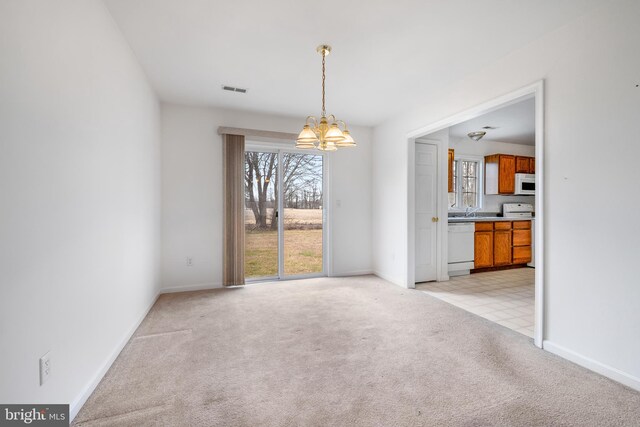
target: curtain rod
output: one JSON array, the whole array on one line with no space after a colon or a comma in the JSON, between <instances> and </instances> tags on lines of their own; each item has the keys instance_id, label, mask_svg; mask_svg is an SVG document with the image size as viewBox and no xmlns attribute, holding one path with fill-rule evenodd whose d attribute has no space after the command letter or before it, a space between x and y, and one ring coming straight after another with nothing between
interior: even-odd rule
<instances>
[{"instance_id":1,"label":"curtain rod","mask_svg":"<svg viewBox=\"0 0 640 427\"><path fill-rule=\"evenodd\" d=\"M226 134L237 135L242 135L246 137L263 138L280 140L287 141L295 141L298 136L297 134L290 133L284 132L270 131L251 129L229 127L219 126L217 133L220 135Z\"/></svg>"}]
</instances>

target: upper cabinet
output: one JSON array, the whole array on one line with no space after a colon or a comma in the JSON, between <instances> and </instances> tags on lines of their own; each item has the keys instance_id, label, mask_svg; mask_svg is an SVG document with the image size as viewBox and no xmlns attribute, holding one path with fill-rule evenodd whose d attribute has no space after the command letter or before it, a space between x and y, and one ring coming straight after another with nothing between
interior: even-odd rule
<instances>
[{"instance_id":1,"label":"upper cabinet","mask_svg":"<svg viewBox=\"0 0 640 427\"><path fill-rule=\"evenodd\" d=\"M453 176L454 154L454 150L449 148L448 153L448 192L450 193L454 192Z\"/></svg>"},{"instance_id":2,"label":"upper cabinet","mask_svg":"<svg viewBox=\"0 0 640 427\"><path fill-rule=\"evenodd\" d=\"M518 156L503 154L493 154L495 155L485 156L485 194L491 195L504 194L514 194L515 190L515 173L535 174L535 157Z\"/></svg>"},{"instance_id":3,"label":"upper cabinet","mask_svg":"<svg viewBox=\"0 0 640 427\"><path fill-rule=\"evenodd\" d=\"M516 157L512 155L497 154L485 157L485 194L513 194L515 190Z\"/></svg>"},{"instance_id":4,"label":"upper cabinet","mask_svg":"<svg viewBox=\"0 0 640 427\"><path fill-rule=\"evenodd\" d=\"M516 164L515 169L515 173L535 174L535 158L533 157L516 156L515 160Z\"/></svg>"}]
</instances>

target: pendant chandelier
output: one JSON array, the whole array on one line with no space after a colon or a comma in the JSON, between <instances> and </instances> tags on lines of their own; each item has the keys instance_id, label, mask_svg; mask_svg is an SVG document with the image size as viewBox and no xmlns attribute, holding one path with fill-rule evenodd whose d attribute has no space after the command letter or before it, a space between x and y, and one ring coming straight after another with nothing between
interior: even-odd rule
<instances>
[{"instance_id":1,"label":"pendant chandelier","mask_svg":"<svg viewBox=\"0 0 640 427\"><path fill-rule=\"evenodd\" d=\"M348 147L354 147L357 145L348 130L345 122L341 120L337 120L333 114L327 116L325 106L325 58L331 51L331 47L327 45L321 45L317 47L317 52L322 55L322 110L319 123L315 116L308 116L305 124L296 141L296 147L303 149L317 149L323 151L335 151L339 148ZM342 130L339 126L342 125Z\"/></svg>"}]
</instances>

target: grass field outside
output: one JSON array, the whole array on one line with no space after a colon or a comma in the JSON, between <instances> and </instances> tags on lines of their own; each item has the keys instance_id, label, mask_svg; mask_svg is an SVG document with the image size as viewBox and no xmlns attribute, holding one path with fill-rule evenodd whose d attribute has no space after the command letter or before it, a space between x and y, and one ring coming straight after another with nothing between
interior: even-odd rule
<instances>
[{"instance_id":1,"label":"grass field outside","mask_svg":"<svg viewBox=\"0 0 640 427\"><path fill-rule=\"evenodd\" d=\"M286 275L317 273L322 273L323 247L322 209L290 209L286 208L284 219L285 228L284 235L284 271ZM278 276L278 236L276 230L254 230L255 223L252 212L248 209L245 214L245 276L249 278L253 277Z\"/></svg>"}]
</instances>

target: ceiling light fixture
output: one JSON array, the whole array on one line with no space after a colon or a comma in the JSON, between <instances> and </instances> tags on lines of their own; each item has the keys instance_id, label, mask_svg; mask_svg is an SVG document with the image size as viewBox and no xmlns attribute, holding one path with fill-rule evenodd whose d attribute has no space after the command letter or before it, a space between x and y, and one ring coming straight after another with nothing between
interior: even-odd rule
<instances>
[{"instance_id":1,"label":"ceiling light fixture","mask_svg":"<svg viewBox=\"0 0 640 427\"><path fill-rule=\"evenodd\" d=\"M476 132L472 132L468 133L468 137L473 140L476 141L478 141L483 138L486 134L486 132L484 131L474 131Z\"/></svg>"},{"instance_id":2,"label":"ceiling light fixture","mask_svg":"<svg viewBox=\"0 0 640 427\"><path fill-rule=\"evenodd\" d=\"M335 151L339 148L348 147L354 147L357 145L348 130L345 122L341 120L337 120L333 114L327 116L325 106L325 58L331 51L330 45L319 45L316 50L322 55L322 110L319 123L315 116L308 116L305 124L296 141L296 147L303 149L311 149L315 148L322 151ZM339 128L342 123L343 129ZM329 124L329 118L332 124Z\"/></svg>"}]
</instances>

